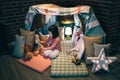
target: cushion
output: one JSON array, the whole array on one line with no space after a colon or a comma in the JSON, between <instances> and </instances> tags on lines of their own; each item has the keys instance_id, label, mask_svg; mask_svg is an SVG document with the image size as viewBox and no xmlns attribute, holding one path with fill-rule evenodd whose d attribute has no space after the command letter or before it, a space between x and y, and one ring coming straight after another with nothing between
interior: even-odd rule
<instances>
[{"instance_id":1,"label":"cushion","mask_svg":"<svg viewBox=\"0 0 120 80\"><path fill-rule=\"evenodd\" d=\"M69 49L73 48L74 44L73 45L73 41L61 41L62 51L59 56L55 59L52 59L51 71L50 76L53 77L79 77L88 76L88 72L85 62L81 62L81 65L77 65L77 67L73 62L72 64L72 59L75 57L72 56L67 54L66 51L68 49Z\"/></svg>"},{"instance_id":2,"label":"cushion","mask_svg":"<svg viewBox=\"0 0 120 80\"><path fill-rule=\"evenodd\" d=\"M61 41L61 45L62 51L64 54L68 54L66 52L67 49L70 49L74 47L74 42L71 40L66 41L65 39L65 41Z\"/></svg>"},{"instance_id":3,"label":"cushion","mask_svg":"<svg viewBox=\"0 0 120 80\"><path fill-rule=\"evenodd\" d=\"M25 40L25 36L16 35L15 38L15 44L13 52L13 56L19 57L19 58L23 57L24 50Z\"/></svg>"},{"instance_id":4,"label":"cushion","mask_svg":"<svg viewBox=\"0 0 120 80\"><path fill-rule=\"evenodd\" d=\"M25 30L21 28L20 31L21 35L24 36L25 36L26 40L25 41L25 45L27 46L31 46L29 47L33 48L34 40L34 36L35 32L33 31Z\"/></svg>"},{"instance_id":5,"label":"cushion","mask_svg":"<svg viewBox=\"0 0 120 80\"><path fill-rule=\"evenodd\" d=\"M20 34L26 36L27 35L31 35L36 33L33 31L31 31L20 28Z\"/></svg>"},{"instance_id":6,"label":"cushion","mask_svg":"<svg viewBox=\"0 0 120 80\"><path fill-rule=\"evenodd\" d=\"M108 55L109 49L111 44L110 43L106 44L100 44L94 43L95 56L97 57L99 54L102 48L106 49L105 50L105 54Z\"/></svg>"},{"instance_id":7,"label":"cushion","mask_svg":"<svg viewBox=\"0 0 120 80\"><path fill-rule=\"evenodd\" d=\"M44 72L49 66L50 68L51 62L50 58L46 58L40 55L36 55L38 56L33 56L31 60L27 61L22 60L24 59L19 59L18 62L36 71L42 73L40 72Z\"/></svg>"},{"instance_id":8,"label":"cushion","mask_svg":"<svg viewBox=\"0 0 120 80\"><path fill-rule=\"evenodd\" d=\"M102 43L102 36L84 36L84 42L86 50L84 51L86 51L86 55L89 57L93 57L94 55L94 49L93 44L96 43Z\"/></svg>"},{"instance_id":9,"label":"cushion","mask_svg":"<svg viewBox=\"0 0 120 80\"><path fill-rule=\"evenodd\" d=\"M85 57L94 57L95 56L94 52L94 48L93 44L96 43L102 43L102 36L84 36L84 40L85 48ZM86 60L87 64L92 63L90 61Z\"/></svg>"},{"instance_id":10,"label":"cushion","mask_svg":"<svg viewBox=\"0 0 120 80\"><path fill-rule=\"evenodd\" d=\"M73 63L72 62L73 56L68 55L63 53L64 54L60 54L57 58L52 60L51 71L50 76L53 77L83 77L88 76L88 72L85 62L81 62L81 65L77 65L77 66Z\"/></svg>"}]
</instances>

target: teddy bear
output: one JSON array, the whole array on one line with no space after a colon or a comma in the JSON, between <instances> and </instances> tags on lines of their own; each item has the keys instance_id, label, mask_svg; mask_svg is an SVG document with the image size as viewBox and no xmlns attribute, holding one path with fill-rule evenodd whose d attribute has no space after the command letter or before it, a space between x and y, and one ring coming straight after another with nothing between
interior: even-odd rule
<instances>
[{"instance_id":1,"label":"teddy bear","mask_svg":"<svg viewBox=\"0 0 120 80\"><path fill-rule=\"evenodd\" d=\"M35 34L35 40L33 52L34 56L36 56L40 53L42 49L42 45L40 43L40 39L38 34Z\"/></svg>"},{"instance_id":2,"label":"teddy bear","mask_svg":"<svg viewBox=\"0 0 120 80\"><path fill-rule=\"evenodd\" d=\"M76 65L80 65L81 63L80 59L77 59L77 54L72 55L75 57L72 59L72 63L74 63Z\"/></svg>"},{"instance_id":3,"label":"teddy bear","mask_svg":"<svg viewBox=\"0 0 120 80\"><path fill-rule=\"evenodd\" d=\"M36 56L41 53L43 46L38 46L40 47L35 47L33 52L34 56Z\"/></svg>"},{"instance_id":4,"label":"teddy bear","mask_svg":"<svg viewBox=\"0 0 120 80\"><path fill-rule=\"evenodd\" d=\"M28 61L28 60L32 59L33 55L33 53L31 51L32 48L28 45L26 46L24 46L24 52L23 59L24 61Z\"/></svg>"}]
</instances>

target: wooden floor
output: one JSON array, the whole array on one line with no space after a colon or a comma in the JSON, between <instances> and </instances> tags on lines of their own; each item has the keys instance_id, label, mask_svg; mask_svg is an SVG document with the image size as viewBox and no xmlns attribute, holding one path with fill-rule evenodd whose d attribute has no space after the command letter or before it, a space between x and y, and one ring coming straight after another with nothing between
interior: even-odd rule
<instances>
[{"instance_id":1,"label":"wooden floor","mask_svg":"<svg viewBox=\"0 0 120 80\"><path fill-rule=\"evenodd\" d=\"M109 65L110 71L109 73L106 72L102 70L101 71L96 73L96 74L91 73L91 70L92 66L88 66L89 75L88 77L84 77L70 78L51 78L50 75L50 67L44 72L43 73L39 73L26 67L22 65L17 62L18 60L18 59L9 55L1 55L0 58L0 80L119 80L120 78L120 60L118 60Z\"/></svg>"}]
</instances>

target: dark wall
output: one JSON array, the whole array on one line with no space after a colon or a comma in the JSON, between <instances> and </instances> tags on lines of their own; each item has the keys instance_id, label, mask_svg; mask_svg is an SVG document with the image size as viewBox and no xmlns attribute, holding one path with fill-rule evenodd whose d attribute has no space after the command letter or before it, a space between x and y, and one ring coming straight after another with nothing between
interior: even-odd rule
<instances>
[{"instance_id":1,"label":"dark wall","mask_svg":"<svg viewBox=\"0 0 120 80\"><path fill-rule=\"evenodd\" d=\"M0 4L1 5L0 10L0 21L4 23L4 25L8 26L6 28L6 29L8 40L8 42L10 42L14 40L15 38L15 34L19 32L19 28L24 26L24 22L25 16L29 8L29 6L42 3L54 3L59 5L68 7L72 6L81 5L79 4L84 5L89 5L93 8L96 15L102 26L104 30L107 34L107 42L109 42L113 44L118 43L120 43L118 39L117 38L119 33L120 35L120 4L119 6L120 2L119 0L117 0L113 1L115 0L3 0Z\"/></svg>"}]
</instances>

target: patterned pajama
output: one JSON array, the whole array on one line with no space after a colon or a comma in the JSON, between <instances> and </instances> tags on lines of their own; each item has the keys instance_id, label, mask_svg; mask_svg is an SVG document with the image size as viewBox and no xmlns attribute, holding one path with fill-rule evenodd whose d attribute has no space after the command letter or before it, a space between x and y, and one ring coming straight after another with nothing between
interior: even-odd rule
<instances>
[{"instance_id":1,"label":"patterned pajama","mask_svg":"<svg viewBox=\"0 0 120 80\"><path fill-rule=\"evenodd\" d=\"M56 49L52 50L48 50L44 51L44 56L52 58L55 58L59 55L60 51Z\"/></svg>"}]
</instances>

